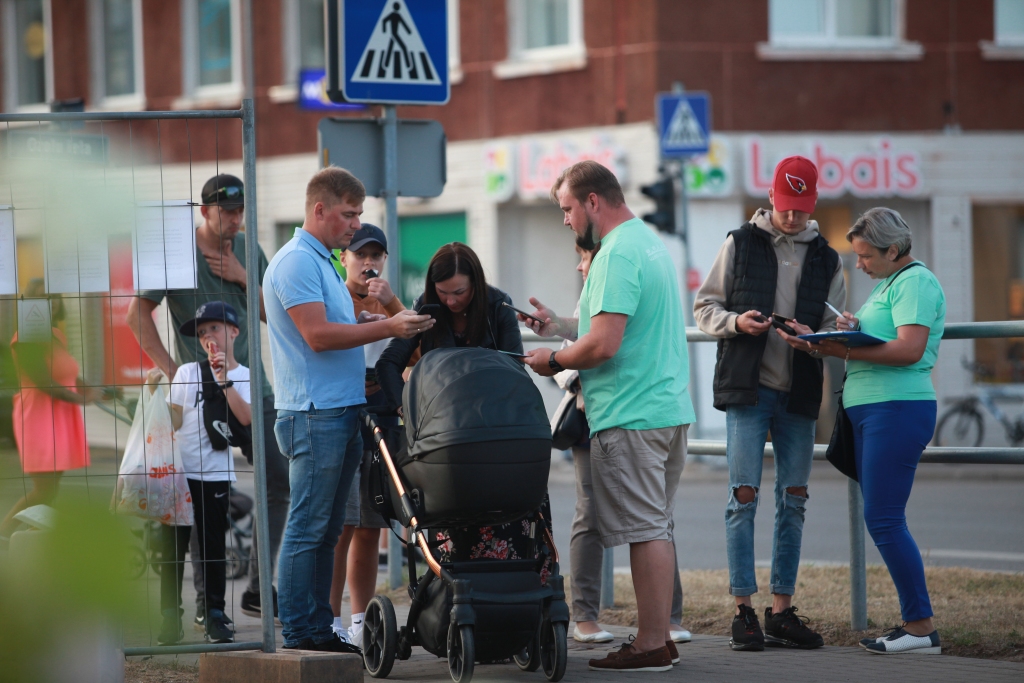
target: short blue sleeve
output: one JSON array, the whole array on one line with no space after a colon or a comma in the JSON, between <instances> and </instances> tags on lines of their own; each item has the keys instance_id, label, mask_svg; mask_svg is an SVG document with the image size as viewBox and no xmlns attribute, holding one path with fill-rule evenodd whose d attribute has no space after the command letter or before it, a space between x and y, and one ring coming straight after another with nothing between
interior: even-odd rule
<instances>
[{"instance_id":1,"label":"short blue sleeve","mask_svg":"<svg viewBox=\"0 0 1024 683\"><path fill-rule=\"evenodd\" d=\"M601 312L621 314L632 316L636 312L640 299L641 286L640 271L630 260L619 254L613 253L600 260L596 259L588 277L590 288L589 296L590 308L590 315L594 316Z\"/></svg>"},{"instance_id":2,"label":"short blue sleeve","mask_svg":"<svg viewBox=\"0 0 1024 683\"><path fill-rule=\"evenodd\" d=\"M276 266L273 277L273 287L284 309L289 309L298 305L314 302L324 302L323 288L320 271L314 257L299 250L293 250L283 256Z\"/></svg>"}]
</instances>

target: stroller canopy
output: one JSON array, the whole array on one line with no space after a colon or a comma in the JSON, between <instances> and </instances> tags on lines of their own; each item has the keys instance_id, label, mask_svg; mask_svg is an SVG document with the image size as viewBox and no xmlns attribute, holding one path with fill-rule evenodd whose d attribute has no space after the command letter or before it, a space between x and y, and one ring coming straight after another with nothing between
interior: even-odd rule
<instances>
[{"instance_id":1,"label":"stroller canopy","mask_svg":"<svg viewBox=\"0 0 1024 683\"><path fill-rule=\"evenodd\" d=\"M493 349L475 348L443 348L430 351L415 365L403 394L403 400L409 456L415 458L443 447L469 443L526 439L551 439L551 431L541 394L520 362Z\"/></svg>"}]
</instances>

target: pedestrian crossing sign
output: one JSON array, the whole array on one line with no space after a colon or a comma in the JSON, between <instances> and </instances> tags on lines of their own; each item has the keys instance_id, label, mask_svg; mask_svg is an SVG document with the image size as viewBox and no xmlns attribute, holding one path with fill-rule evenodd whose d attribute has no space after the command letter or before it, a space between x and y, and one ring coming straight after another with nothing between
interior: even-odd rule
<instances>
[{"instance_id":1,"label":"pedestrian crossing sign","mask_svg":"<svg viewBox=\"0 0 1024 683\"><path fill-rule=\"evenodd\" d=\"M339 54L343 93L347 101L382 104L446 104L450 95L448 72L447 0L340 0L339 34L342 38Z\"/></svg>"},{"instance_id":2,"label":"pedestrian crossing sign","mask_svg":"<svg viewBox=\"0 0 1024 683\"><path fill-rule=\"evenodd\" d=\"M656 97L656 110L658 118L659 145L663 157L678 157L708 153L711 130L710 125L710 96L706 93L659 93Z\"/></svg>"}]
</instances>

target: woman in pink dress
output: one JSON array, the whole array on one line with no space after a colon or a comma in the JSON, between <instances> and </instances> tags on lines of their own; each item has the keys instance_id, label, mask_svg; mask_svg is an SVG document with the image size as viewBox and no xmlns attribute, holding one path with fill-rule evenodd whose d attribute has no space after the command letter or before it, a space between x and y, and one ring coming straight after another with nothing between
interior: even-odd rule
<instances>
[{"instance_id":1,"label":"woman in pink dress","mask_svg":"<svg viewBox=\"0 0 1024 683\"><path fill-rule=\"evenodd\" d=\"M68 351L66 337L54 327L49 340L20 342L16 333L10 343L22 390L13 399L13 427L23 472L31 478L32 487L10 510L0 526L0 537L5 539L19 526L13 515L31 506L51 503L56 496L62 474L66 471L89 466L90 460L81 406L101 398L102 389L83 386L78 364ZM55 299L53 320L59 319L63 311L60 299Z\"/></svg>"}]
</instances>

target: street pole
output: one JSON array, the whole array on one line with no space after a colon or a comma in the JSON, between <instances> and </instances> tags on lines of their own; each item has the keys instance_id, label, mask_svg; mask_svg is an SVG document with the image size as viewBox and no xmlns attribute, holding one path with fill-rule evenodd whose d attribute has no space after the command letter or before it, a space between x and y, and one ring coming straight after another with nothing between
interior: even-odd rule
<instances>
[{"instance_id":1,"label":"street pole","mask_svg":"<svg viewBox=\"0 0 1024 683\"><path fill-rule=\"evenodd\" d=\"M385 223L384 230L388 245L388 258L386 264L385 278L391 285L394 292L400 296L402 292L401 281L399 233L397 206L398 186L398 166L397 113L394 105L384 105L381 123L383 127L384 184L383 193L385 201ZM403 545L394 532L388 535L388 587L393 590L403 585L402 574L402 557Z\"/></svg>"},{"instance_id":2,"label":"street pole","mask_svg":"<svg viewBox=\"0 0 1024 683\"><path fill-rule=\"evenodd\" d=\"M848 506L850 535L851 629L855 631L861 631L867 629L866 564L863 508L863 498L858 482L852 479L848 479Z\"/></svg>"},{"instance_id":3,"label":"street pole","mask_svg":"<svg viewBox=\"0 0 1024 683\"><path fill-rule=\"evenodd\" d=\"M683 263L684 275L683 290L684 318L688 327L696 327L693 310L694 306L694 296L689 287L689 275L692 268L692 261L689 237L688 197L685 173L685 159L678 159L677 173L673 174L678 182L678 188L676 206L676 215L677 235L679 235L683 250ZM696 418L690 438L700 438L701 412L696 357L697 345L691 342L688 346L689 374L689 382L688 389Z\"/></svg>"},{"instance_id":4,"label":"street pole","mask_svg":"<svg viewBox=\"0 0 1024 683\"><path fill-rule=\"evenodd\" d=\"M614 596L614 548L605 548L603 552L601 576L601 585L599 610L614 609L615 605Z\"/></svg>"}]
</instances>

